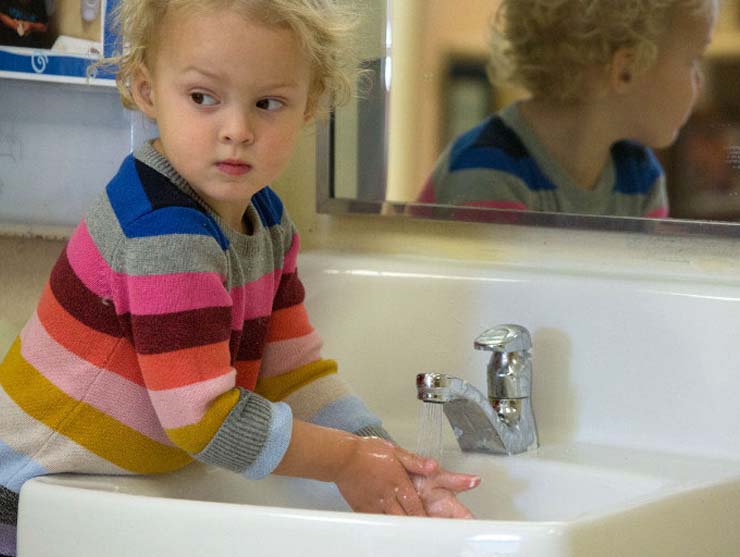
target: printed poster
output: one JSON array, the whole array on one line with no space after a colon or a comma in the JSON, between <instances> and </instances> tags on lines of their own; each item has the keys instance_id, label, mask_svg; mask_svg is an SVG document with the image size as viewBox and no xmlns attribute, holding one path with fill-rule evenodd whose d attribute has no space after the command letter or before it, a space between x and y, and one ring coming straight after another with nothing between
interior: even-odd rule
<instances>
[{"instance_id":1,"label":"printed poster","mask_svg":"<svg viewBox=\"0 0 740 557\"><path fill-rule=\"evenodd\" d=\"M0 77L101 85L114 85L114 77L110 72L99 69L88 76L88 66L104 54L108 56L113 52L112 13L118 0L0 0Z\"/></svg>"}]
</instances>

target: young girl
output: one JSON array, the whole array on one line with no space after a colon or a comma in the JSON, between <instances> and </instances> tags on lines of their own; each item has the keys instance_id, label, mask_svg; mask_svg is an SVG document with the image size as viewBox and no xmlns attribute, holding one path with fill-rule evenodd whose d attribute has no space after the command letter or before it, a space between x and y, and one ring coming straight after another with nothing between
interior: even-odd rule
<instances>
[{"instance_id":1,"label":"young girl","mask_svg":"<svg viewBox=\"0 0 740 557\"><path fill-rule=\"evenodd\" d=\"M650 149L670 146L691 112L701 84L699 61L711 38L717 13L717 0L649 0L637 2L616 2L612 0L503 0L493 35L492 75L501 80L512 79L527 88L532 97L507 107L457 139L443 152L418 202L475 207L657 218L669 216L664 173Z\"/></svg>"},{"instance_id":2,"label":"young girl","mask_svg":"<svg viewBox=\"0 0 740 557\"><path fill-rule=\"evenodd\" d=\"M320 107L320 99L346 96L349 81L339 60L349 28L331 0L123 0L119 15L121 38L128 50L116 62L122 101L156 121L160 136L130 155L74 233L55 266L36 311L0 365L0 554L13 554L18 495L23 482L38 475L65 472L108 474L152 474L177 470L195 459L257 479L273 473L334 482L353 510L378 513L461 517L470 515L453 494L476 486L479 478L440 470L435 462L414 455L388 441L380 423L337 376L335 362L320 358L321 340L308 321L303 304L304 291L296 272L298 239L295 228L269 184L284 170L299 132ZM418 477L426 477L422 494L413 487Z\"/></svg>"}]
</instances>

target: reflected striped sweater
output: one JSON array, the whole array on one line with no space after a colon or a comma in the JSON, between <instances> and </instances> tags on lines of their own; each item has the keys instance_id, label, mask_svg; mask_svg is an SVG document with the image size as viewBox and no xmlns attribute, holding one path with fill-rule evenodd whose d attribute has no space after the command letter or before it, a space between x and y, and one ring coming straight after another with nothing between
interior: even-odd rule
<instances>
[{"instance_id":1,"label":"reflected striped sweater","mask_svg":"<svg viewBox=\"0 0 740 557\"><path fill-rule=\"evenodd\" d=\"M175 470L195 459L256 478L269 474L281 460L291 437L292 417L361 434L385 435L379 421L337 376L335 362L320 358L321 339L309 323L303 303L304 291L296 270L299 238L278 197L267 187L255 194L245 216L251 234L239 234L228 228L148 142L124 161L118 173L74 233L54 267L37 308L0 365L0 554L14 554L18 492L25 481L39 475L64 472L115 474L152 474Z\"/></svg>"},{"instance_id":2,"label":"reflected striped sweater","mask_svg":"<svg viewBox=\"0 0 740 557\"><path fill-rule=\"evenodd\" d=\"M496 214L481 212L479 208L564 213L656 218L667 218L669 211L664 171L651 149L632 141L619 141L612 146L611 155L592 189L585 189L576 184L558 161L554 159L522 115L518 103L513 103L455 139L440 156L431 175L417 199L418 203L465 207L452 210L451 215L464 220L485 220L487 215L494 220ZM446 212L422 205L408 210L413 214L428 216Z\"/></svg>"}]
</instances>

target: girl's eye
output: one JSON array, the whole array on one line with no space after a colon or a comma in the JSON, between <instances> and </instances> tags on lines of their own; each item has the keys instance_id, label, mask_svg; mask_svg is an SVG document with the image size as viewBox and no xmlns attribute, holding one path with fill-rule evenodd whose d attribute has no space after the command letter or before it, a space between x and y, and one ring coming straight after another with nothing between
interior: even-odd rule
<instances>
[{"instance_id":1,"label":"girl's eye","mask_svg":"<svg viewBox=\"0 0 740 557\"><path fill-rule=\"evenodd\" d=\"M283 107L284 103L277 99L267 98L269 99L263 99L257 102L256 106L262 110L273 111Z\"/></svg>"},{"instance_id":2,"label":"girl's eye","mask_svg":"<svg viewBox=\"0 0 740 557\"><path fill-rule=\"evenodd\" d=\"M189 95L195 104L206 106L211 106L217 104L218 102L214 97L205 93L199 92L194 92Z\"/></svg>"}]
</instances>

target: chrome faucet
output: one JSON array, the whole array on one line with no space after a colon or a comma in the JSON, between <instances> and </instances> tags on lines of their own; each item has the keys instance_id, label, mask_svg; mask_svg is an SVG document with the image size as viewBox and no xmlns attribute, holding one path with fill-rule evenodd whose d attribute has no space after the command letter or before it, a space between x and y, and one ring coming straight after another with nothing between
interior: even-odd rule
<instances>
[{"instance_id":1,"label":"chrome faucet","mask_svg":"<svg viewBox=\"0 0 740 557\"><path fill-rule=\"evenodd\" d=\"M516 325L501 325L482 332L474 341L474 348L493 352L487 368L488 388L488 397L463 379L442 373L423 373L416 376L417 396L423 403L441 403L462 451L500 454L515 454L536 448L538 444L535 420L531 402L532 367L531 360L531 338L526 328Z\"/></svg>"}]
</instances>

